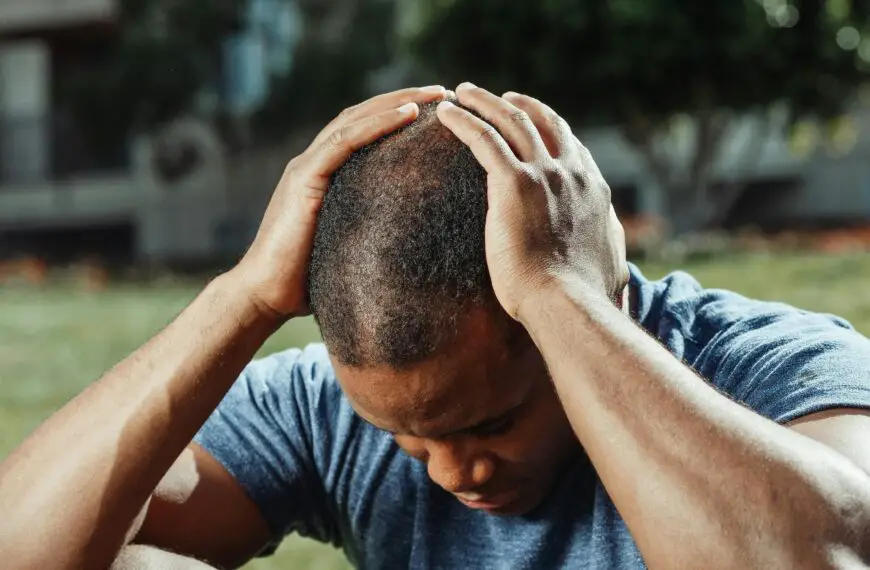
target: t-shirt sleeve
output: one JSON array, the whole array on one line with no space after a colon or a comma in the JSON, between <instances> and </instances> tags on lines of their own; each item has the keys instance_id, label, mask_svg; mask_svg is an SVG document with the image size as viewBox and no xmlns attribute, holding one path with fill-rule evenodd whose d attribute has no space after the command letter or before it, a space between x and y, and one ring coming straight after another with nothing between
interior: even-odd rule
<instances>
[{"instance_id":1,"label":"t-shirt sleeve","mask_svg":"<svg viewBox=\"0 0 870 570\"><path fill-rule=\"evenodd\" d=\"M325 542L336 542L335 524L329 514L328 503L317 466L318 457L330 453L320 448L329 445L329 438L319 436L325 420L317 411L324 409L324 401L336 397L317 358L312 357L310 348L305 350L290 350L250 363L193 440L201 446L226 468L259 508L273 536L270 552L288 533L295 532Z\"/></svg>"},{"instance_id":2,"label":"t-shirt sleeve","mask_svg":"<svg viewBox=\"0 0 870 570\"><path fill-rule=\"evenodd\" d=\"M870 340L858 333L844 320L828 315L808 312L773 303L759 303L748 307L746 313L715 336L700 354L698 370L720 390L764 416L780 423L786 423L805 415L834 408L870 408Z\"/></svg>"}]
</instances>

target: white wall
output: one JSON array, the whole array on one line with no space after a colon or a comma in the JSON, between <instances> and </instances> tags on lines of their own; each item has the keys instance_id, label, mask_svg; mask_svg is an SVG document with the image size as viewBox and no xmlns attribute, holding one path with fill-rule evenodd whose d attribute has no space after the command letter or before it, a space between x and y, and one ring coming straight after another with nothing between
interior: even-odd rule
<instances>
[{"instance_id":1,"label":"white wall","mask_svg":"<svg viewBox=\"0 0 870 570\"><path fill-rule=\"evenodd\" d=\"M90 22L109 21L116 16L117 0L0 0L0 33L13 32L23 30L41 30Z\"/></svg>"},{"instance_id":2,"label":"white wall","mask_svg":"<svg viewBox=\"0 0 870 570\"><path fill-rule=\"evenodd\" d=\"M85 224L136 220L138 203L136 181L129 176L95 177L66 181L62 185L49 183L5 186L0 190L0 228L7 229L11 228L32 229L46 227L80 226Z\"/></svg>"},{"instance_id":3,"label":"white wall","mask_svg":"<svg viewBox=\"0 0 870 570\"><path fill-rule=\"evenodd\" d=\"M0 45L0 179L12 179L41 180L45 178L50 162L50 136L47 115L50 109L50 54L47 46L41 40L23 40Z\"/></svg>"}]
</instances>

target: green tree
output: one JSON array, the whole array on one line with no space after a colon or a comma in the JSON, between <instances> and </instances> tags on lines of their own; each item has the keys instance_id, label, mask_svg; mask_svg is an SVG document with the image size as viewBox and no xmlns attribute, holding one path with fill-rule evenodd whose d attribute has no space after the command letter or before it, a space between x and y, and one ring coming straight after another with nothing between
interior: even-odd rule
<instances>
[{"instance_id":1,"label":"green tree","mask_svg":"<svg viewBox=\"0 0 870 570\"><path fill-rule=\"evenodd\" d=\"M116 48L104 54L101 64L75 74L60 89L62 102L78 117L86 118L82 126L96 150L115 149L130 133L150 131L195 107L197 98L206 90L218 91L222 76L222 50L225 38L244 27L249 0L119 0L119 18ZM339 110L370 95L369 82L372 73L391 64L396 50L395 19L395 0L284 0L297 3L303 22L303 35L293 54L291 70L284 76L271 78L270 92L262 107L254 110L253 115L220 122L225 135L236 144L262 143L287 137L288 132L321 123Z\"/></svg>"},{"instance_id":2,"label":"green tree","mask_svg":"<svg viewBox=\"0 0 870 570\"><path fill-rule=\"evenodd\" d=\"M493 90L522 90L546 100L574 124L607 123L620 125L624 135L640 152L668 199L668 213L675 231L689 231L711 223L735 195L714 184L711 169L734 118L749 111L764 114L775 105L787 111L789 122L811 116L829 117L841 111L867 76L870 45L863 38L870 10L868 0L538 0L534 2L505 2L501 0L417 0L414 4L414 23L408 32L412 54L443 81L472 79ZM662 140L677 125L690 131L693 149L686 161L675 161L664 152Z\"/></svg>"},{"instance_id":3,"label":"green tree","mask_svg":"<svg viewBox=\"0 0 870 570\"><path fill-rule=\"evenodd\" d=\"M371 95L369 81L373 73L392 64L396 53L397 43L395 22L396 0L308 0L300 3L305 25L305 32L294 55L293 67L288 75L277 80L265 105L254 118L254 128L259 139L285 138L290 127L320 127L341 109L357 103Z\"/></svg>"},{"instance_id":4,"label":"green tree","mask_svg":"<svg viewBox=\"0 0 870 570\"><path fill-rule=\"evenodd\" d=\"M240 0L119 0L118 33L115 48L103 55L100 64L75 74L61 89L63 102L71 108L76 116L87 118L82 125L95 147L116 145L132 132L149 130L191 109L204 87L216 85L219 79L222 40L240 25L244 2Z\"/></svg>"}]
</instances>

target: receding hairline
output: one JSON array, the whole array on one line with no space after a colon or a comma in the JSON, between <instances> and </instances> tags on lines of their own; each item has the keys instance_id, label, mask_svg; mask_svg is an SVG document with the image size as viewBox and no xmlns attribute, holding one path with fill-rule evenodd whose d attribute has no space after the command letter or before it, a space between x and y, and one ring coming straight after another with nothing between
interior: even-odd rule
<instances>
[{"instance_id":1,"label":"receding hairline","mask_svg":"<svg viewBox=\"0 0 870 570\"><path fill-rule=\"evenodd\" d=\"M456 328L456 319L472 305L490 306L492 298L483 246L486 203L486 174L471 152L436 116L437 104L422 105L417 120L354 153L332 178L319 219L310 274L311 306L330 351L348 364L361 363L360 353L397 363L437 352ZM384 346L390 339L409 350Z\"/></svg>"}]
</instances>

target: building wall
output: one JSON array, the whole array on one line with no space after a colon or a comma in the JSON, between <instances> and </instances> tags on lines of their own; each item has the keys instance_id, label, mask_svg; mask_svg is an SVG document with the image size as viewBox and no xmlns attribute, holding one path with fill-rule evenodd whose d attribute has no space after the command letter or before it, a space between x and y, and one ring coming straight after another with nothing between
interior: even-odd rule
<instances>
[{"instance_id":1,"label":"building wall","mask_svg":"<svg viewBox=\"0 0 870 570\"><path fill-rule=\"evenodd\" d=\"M737 183L747 187L747 192L766 191L768 181L792 181L788 190L779 189L776 198L767 200L752 200L760 210L746 214L760 222L809 223L816 221L870 222L870 110L859 106L852 110L850 119L855 140L839 149L819 138L803 155L792 152L784 129L769 128L751 117L743 119L724 142L722 152L714 168L714 180L720 184ZM639 193L641 213L656 216L664 215L667 198L665 189L660 188L637 151L613 127L578 131L578 136L590 150L605 177L613 187L635 187ZM679 163L690 156L691 140L677 138L666 143L672 160Z\"/></svg>"},{"instance_id":2,"label":"building wall","mask_svg":"<svg viewBox=\"0 0 870 570\"><path fill-rule=\"evenodd\" d=\"M25 32L35 30L44 30L74 25L112 20L116 16L117 0L0 0L0 35Z\"/></svg>"},{"instance_id":3,"label":"building wall","mask_svg":"<svg viewBox=\"0 0 870 570\"><path fill-rule=\"evenodd\" d=\"M50 143L47 123L43 120L48 113L50 92L50 55L46 45L37 39L0 44L0 180L41 180L45 178L48 168Z\"/></svg>"}]
</instances>

